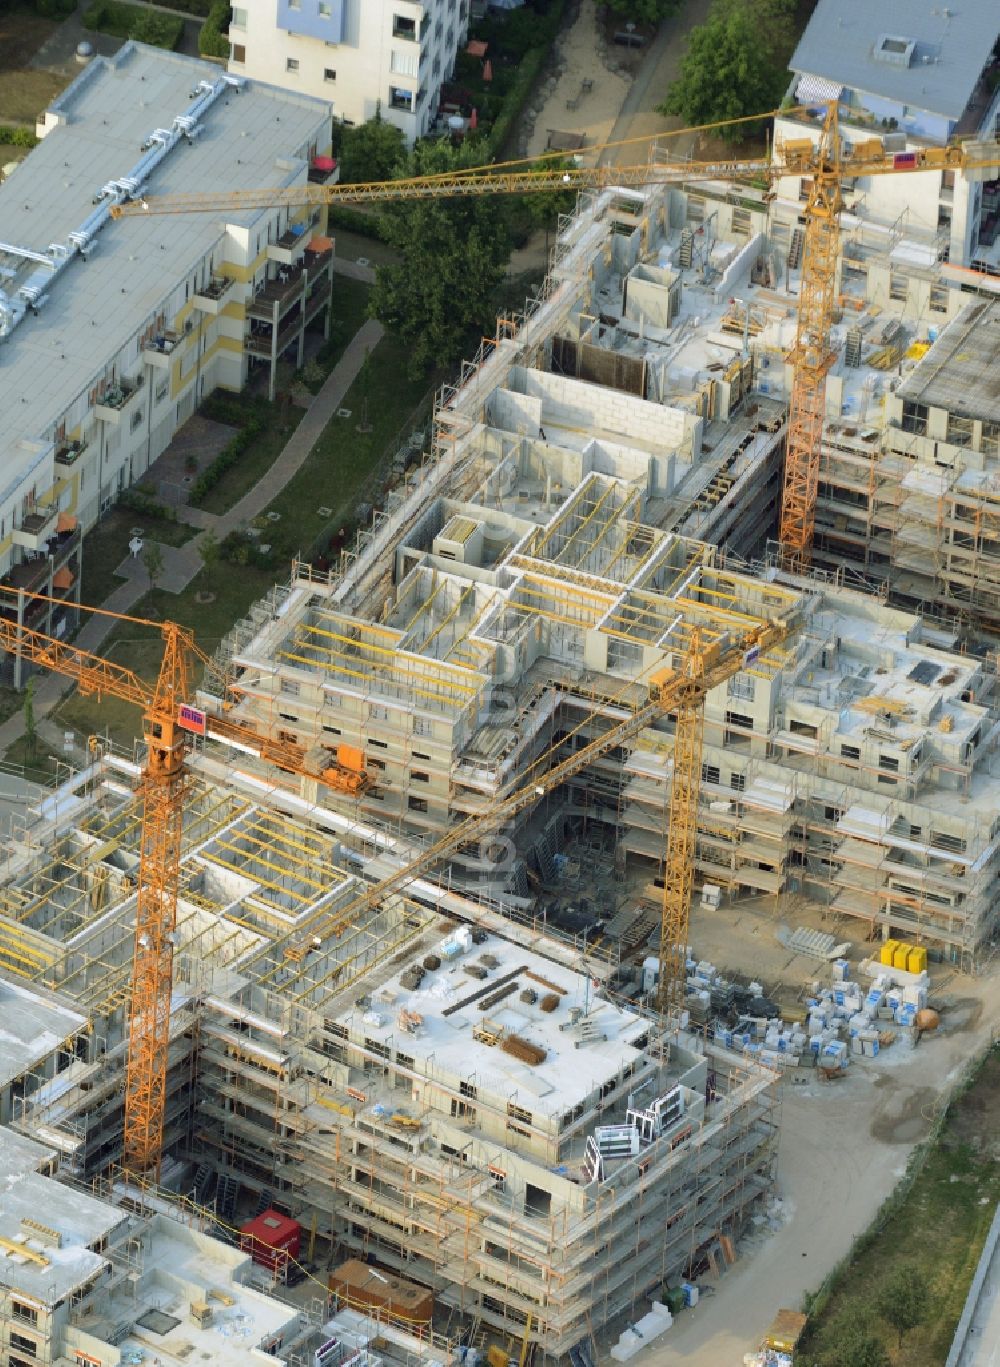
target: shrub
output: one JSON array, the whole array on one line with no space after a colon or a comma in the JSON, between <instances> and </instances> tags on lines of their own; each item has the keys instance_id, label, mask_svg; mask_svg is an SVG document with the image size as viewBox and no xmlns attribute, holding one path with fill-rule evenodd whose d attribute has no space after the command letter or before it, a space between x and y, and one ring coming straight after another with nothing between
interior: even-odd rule
<instances>
[{"instance_id":1,"label":"shrub","mask_svg":"<svg viewBox=\"0 0 1000 1367\"><path fill-rule=\"evenodd\" d=\"M258 417L252 415L218 455L205 469L192 486L189 498L190 504L197 505L220 482L225 473L235 465L242 454L262 432L263 424Z\"/></svg>"},{"instance_id":2,"label":"shrub","mask_svg":"<svg viewBox=\"0 0 1000 1367\"><path fill-rule=\"evenodd\" d=\"M176 513L174 509L163 504L134 487L123 491L119 496L118 501L119 506L133 511L145 517L155 520L176 521Z\"/></svg>"},{"instance_id":3,"label":"shrub","mask_svg":"<svg viewBox=\"0 0 1000 1367\"><path fill-rule=\"evenodd\" d=\"M65 19L75 12L76 6L75 0L35 0L35 8L37 13L43 17L58 20Z\"/></svg>"},{"instance_id":4,"label":"shrub","mask_svg":"<svg viewBox=\"0 0 1000 1367\"><path fill-rule=\"evenodd\" d=\"M82 21L85 28L125 39L131 38L147 44L173 50L179 44L183 31L183 20L179 17L151 10L139 5L126 3L122 0L95 0L84 12Z\"/></svg>"},{"instance_id":5,"label":"shrub","mask_svg":"<svg viewBox=\"0 0 1000 1367\"><path fill-rule=\"evenodd\" d=\"M33 129L24 127L0 125L0 143L18 147L32 148L37 145L38 139Z\"/></svg>"},{"instance_id":6,"label":"shrub","mask_svg":"<svg viewBox=\"0 0 1000 1367\"><path fill-rule=\"evenodd\" d=\"M230 17L230 6L227 0L213 0L206 19L199 34L199 53L204 56L228 59L230 52L228 33Z\"/></svg>"},{"instance_id":7,"label":"shrub","mask_svg":"<svg viewBox=\"0 0 1000 1367\"><path fill-rule=\"evenodd\" d=\"M270 569L275 567L283 557L274 551L262 551L257 540L241 530L234 530L219 544L219 554L222 559L238 566L251 566L261 569Z\"/></svg>"},{"instance_id":8,"label":"shrub","mask_svg":"<svg viewBox=\"0 0 1000 1367\"><path fill-rule=\"evenodd\" d=\"M340 205L331 205L328 211L328 225L376 240L382 240L379 218L359 209Z\"/></svg>"}]
</instances>

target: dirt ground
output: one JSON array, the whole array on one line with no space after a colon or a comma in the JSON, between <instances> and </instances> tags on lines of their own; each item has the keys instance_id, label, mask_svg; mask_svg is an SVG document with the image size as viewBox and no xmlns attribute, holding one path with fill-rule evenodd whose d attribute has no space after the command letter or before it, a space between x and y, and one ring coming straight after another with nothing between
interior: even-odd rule
<instances>
[{"instance_id":1,"label":"dirt ground","mask_svg":"<svg viewBox=\"0 0 1000 1367\"><path fill-rule=\"evenodd\" d=\"M32 67L30 62L40 47L55 33L59 25L34 13L26 6L18 6L0 11L0 123L34 125L37 116L67 83L62 75ZM8 161L16 158L3 155L0 161Z\"/></svg>"},{"instance_id":2,"label":"dirt ground","mask_svg":"<svg viewBox=\"0 0 1000 1367\"><path fill-rule=\"evenodd\" d=\"M620 71L618 63L608 57L602 31L597 19L595 0L582 0L575 19L556 39L552 74L544 82L533 115L526 115L523 131L527 154L533 156L545 151L550 129L584 134L589 148L607 141L628 91L630 79ZM592 82L592 88L584 94L582 87L584 80ZM576 108L567 108L567 101L578 102Z\"/></svg>"},{"instance_id":3,"label":"dirt ground","mask_svg":"<svg viewBox=\"0 0 1000 1367\"><path fill-rule=\"evenodd\" d=\"M736 1265L718 1283L716 1293L693 1312L684 1312L660 1342L633 1359L643 1367L736 1363L758 1343L775 1311L782 1306L798 1308L806 1291L815 1290L865 1227L903 1172L913 1147L925 1136L969 1060L994 1038L1000 1026L1000 970L975 979L940 967L931 971L934 990L948 998L941 1032L914 1048L901 1039L876 1060L853 1060L844 1080L830 1085L809 1074L806 1083L783 1085L777 1192L781 1203L777 1229L742 1241ZM789 955L773 936L779 919L791 926L810 925L850 939L838 926L823 923L818 909L803 901L775 912L770 897L716 913L697 912L691 925L694 951L722 967L740 967L769 984L825 976L816 962ZM994 1145L1000 1111L1000 1094L985 1093L965 1120L971 1145ZM855 940L850 957L855 961L867 955L867 945Z\"/></svg>"}]
</instances>

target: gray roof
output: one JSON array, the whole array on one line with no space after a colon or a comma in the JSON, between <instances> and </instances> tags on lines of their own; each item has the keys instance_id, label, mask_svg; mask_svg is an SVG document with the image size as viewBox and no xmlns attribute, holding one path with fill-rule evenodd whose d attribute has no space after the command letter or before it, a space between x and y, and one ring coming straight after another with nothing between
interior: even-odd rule
<instances>
[{"instance_id":1,"label":"gray roof","mask_svg":"<svg viewBox=\"0 0 1000 1367\"><path fill-rule=\"evenodd\" d=\"M29 314L0 349L0 453L4 485L30 462L14 453L17 441L42 438L111 362L121 347L150 322L171 290L211 252L225 232L220 215L139 216L109 223L98 233L89 260L74 260L54 284L37 318ZM144 140L188 109L198 81L219 79L217 66L129 42L112 59L97 58L50 107L66 115L66 122L51 130L0 188L0 241L44 253L52 242L63 242L93 211L93 198L106 182L124 176L137 163ZM204 115L204 133L191 144L181 141L149 177L150 194L290 184L302 177L302 163L293 159L330 123L327 103L255 82L220 99ZM261 217L261 210L226 216L229 223L246 226Z\"/></svg>"},{"instance_id":2,"label":"gray roof","mask_svg":"<svg viewBox=\"0 0 1000 1367\"><path fill-rule=\"evenodd\" d=\"M943 409L952 414L996 423L1000 421L1000 300L969 303L948 325L939 338L896 391L900 398Z\"/></svg>"},{"instance_id":3,"label":"gray roof","mask_svg":"<svg viewBox=\"0 0 1000 1367\"><path fill-rule=\"evenodd\" d=\"M51 1055L65 1039L87 1028L87 1018L68 1007L39 995L27 988L8 980L0 980L0 1086L5 1085Z\"/></svg>"},{"instance_id":4,"label":"gray roof","mask_svg":"<svg viewBox=\"0 0 1000 1367\"><path fill-rule=\"evenodd\" d=\"M953 0L953 6L931 4L931 0L820 0L789 64L794 72L822 77L845 86L924 110L955 121L961 118L1000 33L1000 6L996 0ZM911 53L898 53L896 60L876 58L876 49L885 37L915 44Z\"/></svg>"}]
</instances>

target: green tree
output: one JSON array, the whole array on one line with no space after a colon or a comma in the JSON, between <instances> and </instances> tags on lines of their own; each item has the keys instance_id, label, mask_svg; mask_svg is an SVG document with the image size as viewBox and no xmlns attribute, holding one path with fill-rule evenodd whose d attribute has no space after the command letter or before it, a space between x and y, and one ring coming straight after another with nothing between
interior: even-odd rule
<instances>
[{"instance_id":1,"label":"green tree","mask_svg":"<svg viewBox=\"0 0 1000 1367\"><path fill-rule=\"evenodd\" d=\"M24 696L23 713L26 759L30 764L36 758L38 741L34 710L34 678L30 677L25 685Z\"/></svg>"},{"instance_id":2,"label":"green tree","mask_svg":"<svg viewBox=\"0 0 1000 1367\"><path fill-rule=\"evenodd\" d=\"M877 1308L882 1317L897 1331L897 1347L902 1343L903 1335L921 1323L927 1316L927 1288L926 1279L916 1268L901 1266L894 1270L882 1288L877 1299Z\"/></svg>"},{"instance_id":3,"label":"green tree","mask_svg":"<svg viewBox=\"0 0 1000 1367\"><path fill-rule=\"evenodd\" d=\"M378 110L372 119L354 128L344 128L341 139L339 163L341 181L354 183L392 179L405 159L405 140L401 130L383 120Z\"/></svg>"},{"instance_id":4,"label":"green tree","mask_svg":"<svg viewBox=\"0 0 1000 1367\"><path fill-rule=\"evenodd\" d=\"M164 566L163 552L158 542L148 542L143 553L143 562L149 576L151 590L155 589L156 583L162 573Z\"/></svg>"},{"instance_id":5,"label":"green tree","mask_svg":"<svg viewBox=\"0 0 1000 1367\"><path fill-rule=\"evenodd\" d=\"M379 267L368 310L407 346L410 374L414 379L434 367L451 365L465 356L473 329L493 329L495 291L504 276L510 248L506 217L492 198L469 198L411 201L390 205L380 214L381 236L401 254L401 264ZM406 168L407 175L432 175L479 165L484 154L475 139L456 150L444 142L417 144Z\"/></svg>"},{"instance_id":6,"label":"green tree","mask_svg":"<svg viewBox=\"0 0 1000 1367\"><path fill-rule=\"evenodd\" d=\"M717 0L705 24L692 30L688 50L681 62L679 75L658 112L679 116L690 126L748 117L777 107L787 84L786 65L790 32L787 0ZM720 137L729 142L740 142L750 131L744 123L720 130Z\"/></svg>"},{"instance_id":7,"label":"green tree","mask_svg":"<svg viewBox=\"0 0 1000 1367\"><path fill-rule=\"evenodd\" d=\"M621 16L625 20L648 23L658 23L678 10L681 0L604 0L608 8Z\"/></svg>"},{"instance_id":8,"label":"green tree","mask_svg":"<svg viewBox=\"0 0 1000 1367\"><path fill-rule=\"evenodd\" d=\"M218 564L220 557L220 541L212 528L208 528L199 538L197 542L197 549L206 570L211 570Z\"/></svg>"}]
</instances>

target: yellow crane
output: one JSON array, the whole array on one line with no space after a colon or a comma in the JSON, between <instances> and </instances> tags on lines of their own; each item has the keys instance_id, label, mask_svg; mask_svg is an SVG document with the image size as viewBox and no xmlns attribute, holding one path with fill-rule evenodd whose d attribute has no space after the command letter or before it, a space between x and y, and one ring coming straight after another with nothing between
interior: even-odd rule
<instances>
[{"instance_id":1,"label":"yellow crane","mask_svg":"<svg viewBox=\"0 0 1000 1367\"><path fill-rule=\"evenodd\" d=\"M719 178L762 178L769 184L784 175L811 176L799 324L792 360L794 374L781 536L793 563L807 561L811 546L836 264L841 176L913 173L939 166L966 170L1000 164L997 145L935 149L892 156L873 138L842 155L834 104L826 115L820 139L785 143L773 157L608 168L558 167L511 163L439 176L344 186L303 185L258 190L140 198L113 207L117 219L144 213L235 212L250 209L535 192L543 190L677 183ZM0 619L0 645L77 681L81 688L127 698L143 708L147 755L142 777L143 819L131 1000L126 1093L125 1159L136 1171L158 1171L162 1142L182 809L191 733L202 733L238 746L287 771L308 774L350 794L365 786L363 756L339 757L316 770L282 742L221 716L211 717L191 704L192 671L201 655L190 632L170 622L157 624L166 645L157 683L152 686L121 667ZM740 637L706 641L696 628L674 651L680 665L660 670L651 678L648 702L561 761L549 753L533 763L518 789L486 812L460 823L411 862L337 912L337 920L361 912L430 870L464 841L502 824L615 747L624 744L667 713L676 716L676 728L661 928L659 1006L670 1013L684 1005L684 962L694 870L702 742L702 711L706 692L782 641L795 626L791 617L762 625ZM306 930L321 933L328 915L319 912Z\"/></svg>"},{"instance_id":2,"label":"yellow crane","mask_svg":"<svg viewBox=\"0 0 1000 1367\"><path fill-rule=\"evenodd\" d=\"M830 343L835 294L843 179L879 175L905 175L937 170L994 170L1000 176L1000 143L993 141L889 153L877 135L843 148L838 125L838 104L830 102L816 140L807 136L778 143L772 155L661 164L652 160L637 165L588 167L546 163L546 158L508 162L429 176L360 183L324 185L302 184L283 187L140 196L111 207L111 216L118 219L142 214L235 213L245 210L374 203L548 191L675 184L717 179L762 181L771 186L785 176L805 177L810 185L804 208L805 231L796 338L788 357L793 370L780 525L780 541L786 562L796 569L808 566L813 542L827 376L834 359ZM715 123L669 134L671 138L719 127ZM779 111L754 116L762 121Z\"/></svg>"}]
</instances>

